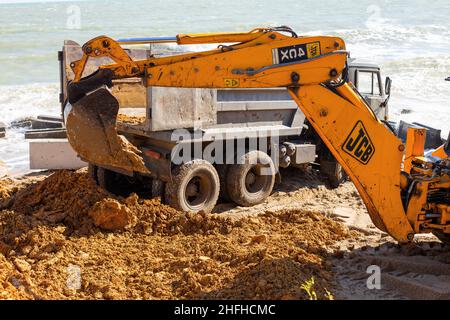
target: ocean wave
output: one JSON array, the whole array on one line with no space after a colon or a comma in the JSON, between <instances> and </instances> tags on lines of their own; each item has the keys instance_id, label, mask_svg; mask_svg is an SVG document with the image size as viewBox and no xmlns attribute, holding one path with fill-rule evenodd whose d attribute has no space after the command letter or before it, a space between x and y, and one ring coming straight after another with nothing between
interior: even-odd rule
<instances>
[{"instance_id":1,"label":"ocean wave","mask_svg":"<svg viewBox=\"0 0 450 320\"><path fill-rule=\"evenodd\" d=\"M450 83L443 80L450 75L450 56L432 56L428 57L417 57L405 59L394 60L383 64L384 72L390 76L394 80L392 93L400 97L408 98L413 97L418 100L422 100L430 102L442 103L446 103L449 110L450 108Z\"/></svg>"},{"instance_id":2,"label":"ocean wave","mask_svg":"<svg viewBox=\"0 0 450 320\"><path fill-rule=\"evenodd\" d=\"M27 119L41 114L60 115L60 108L58 100L59 92L59 85L56 83L36 83L23 85L0 86L0 120L9 126L12 122ZM21 174L25 172L29 171L29 158L28 154L29 146L28 142L24 138L24 128L8 128L6 132L6 137L0 140L0 161L6 165L6 169L9 175Z\"/></svg>"},{"instance_id":3,"label":"ocean wave","mask_svg":"<svg viewBox=\"0 0 450 320\"><path fill-rule=\"evenodd\" d=\"M0 86L0 121L9 124L14 121L20 120L41 114L59 114L60 112L58 99L59 95L59 85L56 83L48 83L44 84L37 83L33 84L8 86Z\"/></svg>"}]
</instances>

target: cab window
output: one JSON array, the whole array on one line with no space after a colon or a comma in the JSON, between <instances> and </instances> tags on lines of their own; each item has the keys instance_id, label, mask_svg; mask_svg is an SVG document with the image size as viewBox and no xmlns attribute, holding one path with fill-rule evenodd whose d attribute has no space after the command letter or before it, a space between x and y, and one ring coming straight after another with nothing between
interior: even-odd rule
<instances>
[{"instance_id":1,"label":"cab window","mask_svg":"<svg viewBox=\"0 0 450 320\"><path fill-rule=\"evenodd\" d=\"M361 94L377 95L381 95L380 86L378 75L379 74L375 72L365 71L358 71L357 84L358 82L358 89Z\"/></svg>"}]
</instances>

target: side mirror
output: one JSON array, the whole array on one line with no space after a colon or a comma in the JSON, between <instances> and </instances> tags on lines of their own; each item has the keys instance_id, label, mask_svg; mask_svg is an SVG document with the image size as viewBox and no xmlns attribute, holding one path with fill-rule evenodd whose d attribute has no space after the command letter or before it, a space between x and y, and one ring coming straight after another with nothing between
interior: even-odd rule
<instances>
[{"instance_id":1,"label":"side mirror","mask_svg":"<svg viewBox=\"0 0 450 320\"><path fill-rule=\"evenodd\" d=\"M448 77L444 80L449 81L450 81L450 77Z\"/></svg>"},{"instance_id":2,"label":"side mirror","mask_svg":"<svg viewBox=\"0 0 450 320\"><path fill-rule=\"evenodd\" d=\"M386 77L385 84L385 93L388 97L390 95L391 91L391 89L392 81L390 77Z\"/></svg>"}]
</instances>

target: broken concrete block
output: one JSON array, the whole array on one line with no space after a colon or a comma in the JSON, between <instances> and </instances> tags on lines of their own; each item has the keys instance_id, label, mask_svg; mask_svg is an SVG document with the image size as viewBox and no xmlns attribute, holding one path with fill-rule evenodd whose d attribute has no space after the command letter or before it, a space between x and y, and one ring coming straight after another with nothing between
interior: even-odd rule
<instances>
[{"instance_id":1,"label":"broken concrete block","mask_svg":"<svg viewBox=\"0 0 450 320\"><path fill-rule=\"evenodd\" d=\"M67 138L67 133L65 129L38 129L34 130L28 130L25 134L25 139L63 139Z\"/></svg>"},{"instance_id":2,"label":"broken concrete block","mask_svg":"<svg viewBox=\"0 0 450 320\"><path fill-rule=\"evenodd\" d=\"M19 121L14 121L11 123L11 127L14 128L20 128L31 127L31 121L29 120L17 120Z\"/></svg>"},{"instance_id":3,"label":"broken concrete block","mask_svg":"<svg viewBox=\"0 0 450 320\"><path fill-rule=\"evenodd\" d=\"M43 115L39 115L38 114L37 119L41 120L50 121L63 122L62 116Z\"/></svg>"},{"instance_id":4,"label":"broken concrete block","mask_svg":"<svg viewBox=\"0 0 450 320\"><path fill-rule=\"evenodd\" d=\"M63 123L59 121L54 121L38 119L31 119L32 129L38 129L57 128L61 128L63 127Z\"/></svg>"},{"instance_id":5,"label":"broken concrete block","mask_svg":"<svg viewBox=\"0 0 450 320\"><path fill-rule=\"evenodd\" d=\"M70 145L67 139L47 139L41 140L31 141L29 150L30 164L30 169L42 170L46 169L50 170L55 169L78 169L87 166L87 163L80 159Z\"/></svg>"}]
</instances>

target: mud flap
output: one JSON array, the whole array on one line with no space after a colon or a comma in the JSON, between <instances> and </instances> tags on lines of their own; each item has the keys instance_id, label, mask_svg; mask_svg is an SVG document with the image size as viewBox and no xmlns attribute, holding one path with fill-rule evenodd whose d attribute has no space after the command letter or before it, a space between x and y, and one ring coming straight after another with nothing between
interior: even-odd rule
<instances>
[{"instance_id":1,"label":"mud flap","mask_svg":"<svg viewBox=\"0 0 450 320\"><path fill-rule=\"evenodd\" d=\"M91 163L98 165L117 167L129 171L134 172L149 173L141 156L141 151L129 142L125 137L118 135L116 127L116 121L119 109L119 104L115 97L105 88L101 88L87 95L72 104L72 108L68 114L66 124L68 140L75 151L84 159Z\"/></svg>"}]
</instances>

